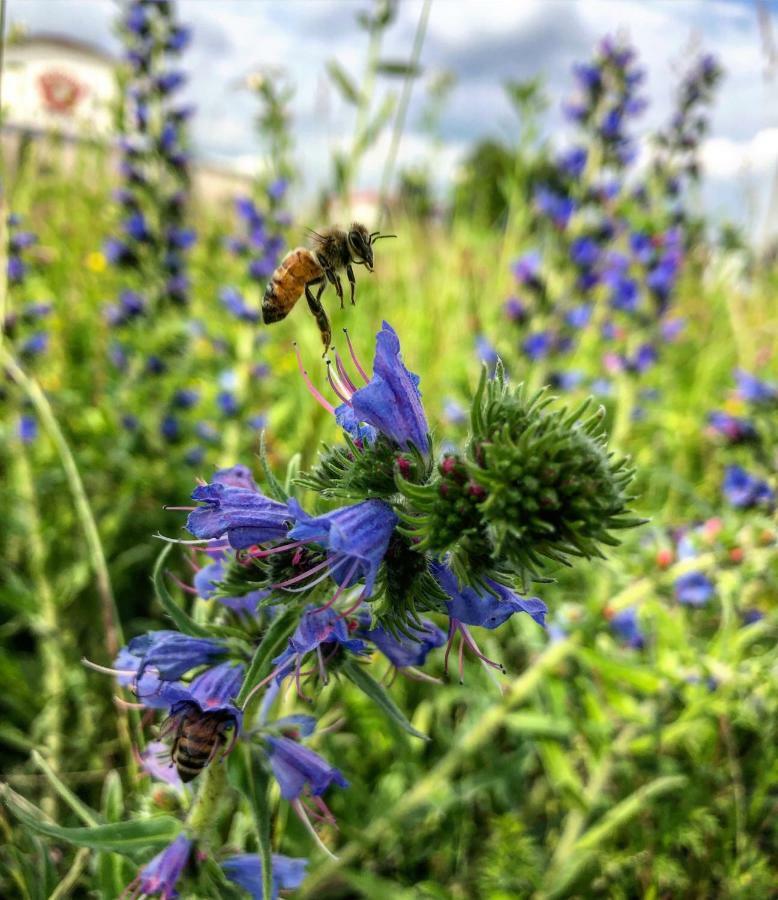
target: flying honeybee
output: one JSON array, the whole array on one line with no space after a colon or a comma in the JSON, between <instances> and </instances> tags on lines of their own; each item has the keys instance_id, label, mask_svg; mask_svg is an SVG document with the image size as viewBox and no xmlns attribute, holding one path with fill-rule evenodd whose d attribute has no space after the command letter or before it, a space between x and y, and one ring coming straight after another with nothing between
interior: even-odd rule
<instances>
[{"instance_id":1,"label":"flying honeybee","mask_svg":"<svg viewBox=\"0 0 778 900\"><path fill-rule=\"evenodd\" d=\"M324 356L330 348L331 330L327 315L321 303L321 297L328 281L334 286L342 309L344 305L343 286L337 271L345 269L349 283L351 304L355 304L356 281L352 265L363 265L372 273L374 260L372 245L375 240L396 235L381 235L378 231L370 233L364 225L355 222L347 232L337 227L328 228L322 233L312 232L313 248L298 247L287 254L274 272L266 288L262 304L263 322L270 324L285 318L304 293L310 310L316 319L325 348ZM313 286L319 286L315 296L312 291Z\"/></svg>"},{"instance_id":2,"label":"flying honeybee","mask_svg":"<svg viewBox=\"0 0 778 900\"><path fill-rule=\"evenodd\" d=\"M192 780L212 762L219 750L227 744L227 732L231 727L233 731L227 751L229 752L237 739L238 726L234 713L224 710L203 713L195 703L185 702L173 707L171 714L163 723L160 730L160 736L175 734L171 752L171 758L182 781L186 783Z\"/></svg>"}]
</instances>

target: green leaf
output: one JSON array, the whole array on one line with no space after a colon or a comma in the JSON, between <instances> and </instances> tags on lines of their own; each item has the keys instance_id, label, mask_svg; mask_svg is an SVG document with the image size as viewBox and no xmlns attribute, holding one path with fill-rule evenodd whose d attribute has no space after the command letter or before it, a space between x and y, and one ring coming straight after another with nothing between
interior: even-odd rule
<instances>
[{"instance_id":1,"label":"green leaf","mask_svg":"<svg viewBox=\"0 0 778 900\"><path fill-rule=\"evenodd\" d=\"M417 77L421 74L422 69L418 64L405 62L396 60L383 60L378 62L376 70L379 74L395 77Z\"/></svg>"},{"instance_id":2,"label":"green leaf","mask_svg":"<svg viewBox=\"0 0 778 900\"><path fill-rule=\"evenodd\" d=\"M355 105L359 104L361 97L360 93L351 78L335 59L327 62L327 72L345 100Z\"/></svg>"},{"instance_id":3,"label":"green leaf","mask_svg":"<svg viewBox=\"0 0 778 900\"><path fill-rule=\"evenodd\" d=\"M253 688L269 674L269 665L271 660L282 648L296 627L298 617L295 608L289 608L279 613L274 619L256 649L237 700L237 705L242 706Z\"/></svg>"},{"instance_id":4,"label":"green leaf","mask_svg":"<svg viewBox=\"0 0 778 900\"><path fill-rule=\"evenodd\" d=\"M36 833L77 846L100 850L111 850L121 853L130 854L142 848L163 846L171 842L181 832L181 823L173 817L164 815L92 827L62 827L48 821L42 812L5 784L0 789L0 799L17 819L30 830Z\"/></svg>"},{"instance_id":5,"label":"green leaf","mask_svg":"<svg viewBox=\"0 0 778 900\"><path fill-rule=\"evenodd\" d=\"M33 750L31 754L32 762L39 768L56 792L70 807L77 816L88 826L96 826L100 823L95 811L82 802L62 781L43 757L37 750Z\"/></svg>"},{"instance_id":6,"label":"green leaf","mask_svg":"<svg viewBox=\"0 0 778 900\"><path fill-rule=\"evenodd\" d=\"M125 871L129 866L121 855L113 852L104 851L97 854L95 873L98 887L103 898L119 897L132 876L129 871ZM124 815L124 800L121 780L116 770L112 770L107 773L103 786L101 808L103 817L107 823L118 823Z\"/></svg>"},{"instance_id":7,"label":"green leaf","mask_svg":"<svg viewBox=\"0 0 778 900\"><path fill-rule=\"evenodd\" d=\"M173 544L166 544L159 555L154 568L152 578L156 595L160 603L179 631L185 634L196 637L213 637L213 630L198 624L175 602L168 590L164 580L165 575L164 564Z\"/></svg>"},{"instance_id":8,"label":"green leaf","mask_svg":"<svg viewBox=\"0 0 778 900\"><path fill-rule=\"evenodd\" d=\"M365 670L364 666L347 659L342 664L339 670L344 674L364 693L393 721L409 734L426 741L428 737L415 729L408 720L385 689Z\"/></svg>"}]
</instances>

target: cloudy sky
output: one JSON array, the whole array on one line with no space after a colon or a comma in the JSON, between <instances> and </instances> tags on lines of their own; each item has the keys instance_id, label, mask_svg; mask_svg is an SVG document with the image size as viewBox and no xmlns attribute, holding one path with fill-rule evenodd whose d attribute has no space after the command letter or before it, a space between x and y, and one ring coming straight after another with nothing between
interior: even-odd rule
<instances>
[{"instance_id":1,"label":"cloudy sky","mask_svg":"<svg viewBox=\"0 0 778 900\"><path fill-rule=\"evenodd\" d=\"M714 113L712 132L704 148L706 175L703 200L710 213L735 218L757 232L763 225L778 155L778 59L770 71L759 11L778 44L778 3L753 0L466 0L433 0L422 57L423 75L415 85L400 153L400 166L432 160L440 181L455 175L457 164L473 141L486 136L510 137L516 128L501 84L541 74L551 101L545 128L561 146L567 137L558 106L570 88L572 62L587 57L602 34L621 32L635 44L649 73L646 90L651 105L640 126L644 132L663 122L670 112L674 81L695 48L717 53L727 72ZM282 66L296 88L292 107L298 154L309 195L327 179L332 148L350 143L354 125L353 112L327 80L325 65L334 57L359 83L366 59L366 36L356 23L356 14L371 7L366 0L179 0L180 18L194 27L194 40L183 61L190 77L188 91L199 110L193 129L198 154L253 170L261 149L253 130L254 100L241 84L245 74L264 66ZM113 0L9 0L8 21L34 31L58 32L86 40L119 54L113 25L119 4ZM421 126L426 83L443 69L457 78L441 120L442 145L435 149ZM400 0L398 17L385 35L384 58L408 58L422 0ZM388 134L366 158L358 180L363 188L378 185L388 145ZM385 79L379 90L398 90L398 82Z\"/></svg>"}]
</instances>

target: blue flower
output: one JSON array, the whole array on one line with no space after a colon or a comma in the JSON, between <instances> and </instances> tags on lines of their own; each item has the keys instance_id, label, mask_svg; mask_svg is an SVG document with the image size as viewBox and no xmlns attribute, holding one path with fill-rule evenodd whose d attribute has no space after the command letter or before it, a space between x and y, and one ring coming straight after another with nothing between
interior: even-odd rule
<instances>
[{"instance_id":1,"label":"blue flower","mask_svg":"<svg viewBox=\"0 0 778 900\"><path fill-rule=\"evenodd\" d=\"M186 76L183 72L175 70L170 70L157 76L154 81L155 86L161 95L167 95L178 89L186 80Z\"/></svg>"},{"instance_id":2,"label":"blue flower","mask_svg":"<svg viewBox=\"0 0 778 900\"><path fill-rule=\"evenodd\" d=\"M358 420L354 411L348 403L344 403L336 408L334 412L337 424L346 432L352 436L355 440L362 442L363 445L372 445L375 441L378 435L378 430L371 425L363 423Z\"/></svg>"},{"instance_id":3,"label":"blue flower","mask_svg":"<svg viewBox=\"0 0 778 900\"><path fill-rule=\"evenodd\" d=\"M191 840L182 834L178 836L175 840L143 867L128 889L131 896L159 896L164 900L173 900L179 896L176 886L189 861L193 845Z\"/></svg>"},{"instance_id":4,"label":"blue flower","mask_svg":"<svg viewBox=\"0 0 778 900\"><path fill-rule=\"evenodd\" d=\"M541 264L541 257L540 252L535 249L526 253L513 263L512 268L513 273L518 282L523 285L535 285L538 283Z\"/></svg>"},{"instance_id":5,"label":"blue flower","mask_svg":"<svg viewBox=\"0 0 778 900\"><path fill-rule=\"evenodd\" d=\"M585 328L591 319L593 308L592 304L580 304L573 307L566 313L565 320L570 327L577 329Z\"/></svg>"},{"instance_id":6,"label":"blue flower","mask_svg":"<svg viewBox=\"0 0 778 900\"><path fill-rule=\"evenodd\" d=\"M253 309L248 306L242 294L235 287L224 287L220 293L220 299L223 305L235 316L241 320L253 323L259 322L260 317L259 310Z\"/></svg>"},{"instance_id":7,"label":"blue flower","mask_svg":"<svg viewBox=\"0 0 778 900\"><path fill-rule=\"evenodd\" d=\"M773 491L766 482L749 473L741 467L736 465L729 465L725 471L725 475L722 485L722 490L727 500L734 506L741 508L751 508L758 505L769 505L773 503L774 497Z\"/></svg>"},{"instance_id":8,"label":"blue flower","mask_svg":"<svg viewBox=\"0 0 778 900\"><path fill-rule=\"evenodd\" d=\"M574 264L579 267L588 268L592 267L597 261L599 257L599 247L597 243L593 238L586 236L581 236L572 241L570 247L570 257Z\"/></svg>"},{"instance_id":9,"label":"blue flower","mask_svg":"<svg viewBox=\"0 0 778 900\"><path fill-rule=\"evenodd\" d=\"M199 399L199 392L193 389L186 388L176 391L173 397L173 404L182 409L190 409L196 405Z\"/></svg>"},{"instance_id":10,"label":"blue flower","mask_svg":"<svg viewBox=\"0 0 778 900\"><path fill-rule=\"evenodd\" d=\"M202 502L204 506L197 508L189 514L186 527L195 537L203 539L219 538L226 534L231 546L237 549L280 539L286 536L289 521L292 517L286 505L270 499L255 489L244 489L216 481L209 484L197 487L192 494L192 499Z\"/></svg>"},{"instance_id":11,"label":"blue flower","mask_svg":"<svg viewBox=\"0 0 778 900\"><path fill-rule=\"evenodd\" d=\"M758 439L758 432L752 423L746 419L734 416L722 411L712 411L708 417L709 428L717 434L725 438L728 443L735 444L746 443Z\"/></svg>"},{"instance_id":12,"label":"blue flower","mask_svg":"<svg viewBox=\"0 0 778 900\"><path fill-rule=\"evenodd\" d=\"M227 858L221 865L227 877L244 890L255 900L263 900L262 875L262 863L258 854L243 854ZM293 858L277 854L272 854L272 891L271 900L277 900L280 890L294 890L302 884L306 873L307 860L300 858Z\"/></svg>"},{"instance_id":13,"label":"blue flower","mask_svg":"<svg viewBox=\"0 0 778 900\"><path fill-rule=\"evenodd\" d=\"M400 447L407 449L412 445L425 454L429 449L428 426L418 387L419 378L405 367L400 355L400 344L397 335L388 323L384 322L377 336L372 378L367 385L356 390L347 401L357 420L371 425Z\"/></svg>"},{"instance_id":14,"label":"blue flower","mask_svg":"<svg viewBox=\"0 0 778 900\"><path fill-rule=\"evenodd\" d=\"M306 608L293 635L289 640L287 647L273 662L274 667L273 676L278 683L289 674L300 671L304 658L311 652L323 645L336 644L356 654L364 654L367 649L363 641L350 638L346 622L342 615L331 609L318 608L311 605Z\"/></svg>"},{"instance_id":15,"label":"blue flower","mask_svg":"<svg viewBox=\"0 0 778 900\"><path fill-rule=\"evenodd\" d=\"M19 351L20 355L26 358L37 356L45 352L47 348L49 340L47 332L39 331L24 340L20 347Z\"/></svg>"},{"instance_id":16,"label":"blue flower","mask_svg":"<svg viewBox=\"0 0 778 900\"><path fill-rule=\"evenodd\" d=\"M714 586L704 573L699 571L692 571L676 578L674 587L676 596L679 602L686 605L698 607L703 606L710 600L714 593Z\"/></svg>"},{"instance_id":17,"label":"blue flower","mask_svg":"<svg viewBox=\"0 0 778 900\"><path fill-rule=\"evenodd\" d=\"M527 337L522 344L522 348L527 356L534 361L545 358L550 353L553 343L552 335L546 331L540 331L532 334Z\"/></svg>"},{"instance_id":18,"label":"blue flower","mask_svg":"<svg viewBox=\"0 0 778 900\"><path fill-rule=\"evenodd\" d=\"M198 666L210 663L226 654L227 650L223 644L211 639L191 637L172 630L158 630L141 635L131 640L124 651L123 663L116 668L127 668L128 660L133 656L137 661L136 679L140 679L147 668L153 668L163 681L174 681Z\"/></svg>"},{"instance_id":19,"label":"blue flower","mask_svg":"<svg viewBox=\"0 0 778 900\"><path fill-rule=\"evenodd\" d=\"M282 198L288 189L289 183L287 179L279 178L270 183L267 188L267 195L271 200L278 201Z\"/></svg>"},{"instance_id":20,"label":"blue flower","mask_svg":"<svg viewBox=\"0 0 778 900\"><path fill-rule=\"evenodd\" d=\"M27 266L19 256L9 255L7 263L7 275L8 281L12 284L20 284L24 279L27 272Z\"/></svg>"},{"instance_id":21,"label":"blue flower","mask_svg":"<svg viewBox=\"0 0 778 900\"><path fill-rule=\"evenodd\" d=\"M470 587L460 588L455 575L446 565L436 563L431 566L431 571L438 583L450 598L446 603L449 617L459 623L494 629L498 627L514 614L518 612L525 612L540 625L544 627L548 607L538 598L523 598L505 586L488 579L489 591L479 592Z\"/></svg>"},{"instance_id":22,"label":"blue flower","mask_svg":"<svg viewBox=\"0 0 778 900\"><path fill-rule=\"evenodd\" d=\"M188 45L191 39L192 32L189 27L179 25L172 28L165 43L165 49L171 52L180 52Z\"/></svg>"},{"instance_id":23,"label":"blue flower","mask_svg":"<svg viewBox=\"0 0 778 900\"><path fill-rule=\"evenodd\" d=\"M534 201L540 213L549 218L558 229L565 229L577 205L572 198L558 194L546 187L541 186L536 189L534 195Z\"/></svg>"},{"instance_id":24,"label":"blue flower","mask_svg":"<svg viewBox=\"0 0 778 900\"><path fill-rule=\"evenodd\" d=\"M160 433L168 442L173 443L177 442L181 436L181 432L179 420L174 415L166 415L162 420L160 424Z\"/></svg>"},{"instance_id":25,"label":"blue flower","mask_svg":"<svg viewBox=\"0 0 778 900\"><path fill-rule=\"evenodd\" d=\"M578 179L582 175L586 165L588 153L585 147L574 147L560 155L557 162L560 169L573 179Z\"/></svg>"},{"instance_id":26,"label":"blue flower","mask_svg":"<svg viewBox=\"0 0 778 900\"><path fill-rule=\"evenodd\" d=\"M496 349L484 335L480 334L476 336L476 350L479 360L487 365L488 370L493 374L495 370L499 357Z\"/></svg>"},{"instance_id":27,"label":"blue flower","mask_svg":"<svg viewBox=\"0 0 778 900\"><path fill-rule=\"evenodd\" d=\"M504 309L506 315L511 321L521 323L526 320L528 313L526 306L516 297L511 297L505 302Z\"/></svg>"},{"instance_id":28,"label":"blue flower","mask_svg":"<svg viewBox=\"0 0 778 900\"><path fill-rule=\"evenodd\" d=\"M612 307L626 312L634 312L637 308L639 296L638 286L634 279L624 277L611 281L611 295L610 302Z\"/></svg>"},{"instance_id":29,"label":"blue flower","mask_svg":"<svg viewBox=\"0 0 778 900\"><path fill-rule=\"evenodd\" d=\"M350 785L337 768L332 766L314 751L287 737L268 737L266 741L268 748L268 756L274 776L279 784L283 798L290 801L298 799L307 785L313 797L322 795L333 782L344 789Z\"/></svg>"},{"instance_id":30,"label":"blue flower","mask_svg":"<svg viewBox=\"0 0 778 900\"><path fill-rule=\"evenodd\" d=\"M634 607L627 607L614 614L610 621L610 625L612 629L622 642L635 649L642 649L645 644L645 639L639 625L637 611Z\"/></svg>"},{"instance_id":31,"label":"blue flower","mask_svg":"<svg viewBox=\"0 0 778 900\"><path fill-rule=\"evenodd\" d=\"M217 394L216 401L223 415L230 417L238 415L239 409L239 404L236 395L230 390L221 391Z\"/></svg>"},{"instance_id":32,"label":"blue flower","mask_svg":"<svg viewBox=\"0 0 778 900\"><path fill-rule=\"evenodd\" d=\"M35 441L38 430L37 421L33 416L27 415L20 415L18 422L17 431L19 438L23 444L28 445Z\"/></svg>"},{"instance_id":33,"label":"blue flower","mask_svg":"<svg viewBox=\"0 0 778 900\"><path fill-rule=\"evenodd\" d=\"M348 587L363 579L365 584L363 596L371 596L378 570L385 555L398 519L391 507L382 500L374 499L343 507L316 517L310 517L294 499L289 500L289 509L294 516L295 525L288 533L289 539L316 543L327 549L332 577L343 586Z\"/></svg>"},{"instance_id":34,"label":"blue flower","mask_svg":"<svg viewBox=\"0 0 778 900\"><path fill-rule=\"evenodd\" d=\"M408 623L409 635L394 636L380 626L371 629L367 627L369 623L369 615L363 618L365 627L358 631L359 636L373 643L390 661L395 666L399 668L423 665L429 652L433 649L446 644L446 634L433 623L423 619L421 628L412 623Z\"/></svg>"},{"instance_id":35,"label":"blue flower","mask_svg":"<svg viewBox=\"0 0 778 900\"><path fill-rule=\"evenodd\" d=\"M735 373L735 378L737 382L737 389L741 398L747 402L757 404L773 402L778 398L778 389L773 384L760 380L743 370L737 370Z\"/></svg>"}]
</instances>

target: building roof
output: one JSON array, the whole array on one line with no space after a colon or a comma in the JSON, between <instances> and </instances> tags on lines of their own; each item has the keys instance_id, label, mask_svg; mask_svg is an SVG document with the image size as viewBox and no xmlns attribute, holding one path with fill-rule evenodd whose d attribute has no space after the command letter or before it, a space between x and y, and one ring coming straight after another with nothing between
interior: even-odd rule
<instances>
[{"instance_id":1,"label":"building roof","mask_svg":"<svg viewBox=\"0 0 778 900\"><path fill-rule=\"evenodd\" d=\"M8 49L27 46L45 44L75 51L115 66L118 61L117 57L96 44L54 32L34 32L23 34L15 38L12 43L8 45Z\"/></svg>"}]
</instances>

